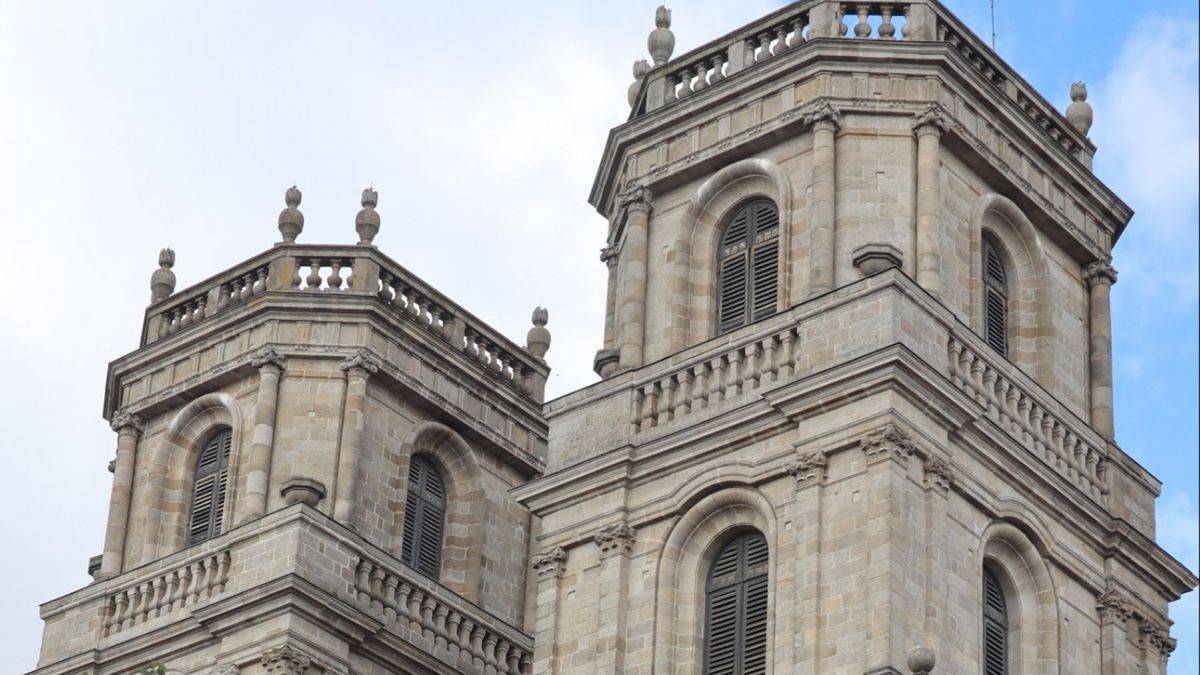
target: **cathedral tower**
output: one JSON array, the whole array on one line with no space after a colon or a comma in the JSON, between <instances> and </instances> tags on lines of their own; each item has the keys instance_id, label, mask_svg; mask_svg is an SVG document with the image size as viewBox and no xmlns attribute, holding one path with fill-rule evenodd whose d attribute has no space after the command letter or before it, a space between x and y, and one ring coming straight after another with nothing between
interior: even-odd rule
<instances>
[{"instance_id":1,"label":"cathedral tower","mask_svg":"<svg viewBox=\"0 0 1200 675\"><path fill-rule=\"evenodd\" d=\"M1113 431L1109 288L1116 280L1109 253L1133 213L1091 172L1090 110L1082 84L1072 87L1073 106L1063 116L936 0L869 4L814 0L795 3L676 57L669 10L661 8L648 44L654 64L636 63L629 120L609 133L590 201L611 225L601 258L610 270L604 340L594 364L603 381L546 404L550 441L546 475L514 491L541 519L534 666L536 672L639 673L896 673L927 669L931 653L943 673L1161 673L1172 646L1166 605L1197 584L1195 577L1154 543L1154 501L1161 484L1118 448Z\"/></svg>"}]
</instances>

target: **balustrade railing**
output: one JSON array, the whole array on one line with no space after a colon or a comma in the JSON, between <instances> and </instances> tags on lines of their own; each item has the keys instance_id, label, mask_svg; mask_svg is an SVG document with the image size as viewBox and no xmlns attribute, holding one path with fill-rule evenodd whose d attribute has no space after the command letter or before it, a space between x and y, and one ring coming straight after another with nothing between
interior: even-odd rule
<instances>
[{"instance_id":1,"label":"balustrade railing","mask_svg":"<svg viewBox=\"0 0 1200 675\"><path fill-rule=\"evenodd\" d=\"M665 425L688 416L695 411L711 409L742 399L748 394L777 382L790 380L794 374L798 347L797 325L789 325L776 332L725 348L717 353L701 355L635 386L635 403L631 422L635 431L644 431Z\"/></svg>"},{"instance_id":2,"label":"balustrade railing","mask_svg":"<svg viewBox=\"0 0 1200 675\"><path fill-rule=\"evenodd\" d=\"M228 579L231 561L231 550L225 549L188 562L152 578L139 580L106 596L102 606L102 635L107 636L180 610L186 607L208 599L224 591Z\"/></svg>"},{"instance_id":3,"label":"balustrade railing","mask_svg":"<svg viewBox=\"0 0 1200 675\"><path fill-rule=\"evenodd\" d=\"M988 417L1024 444L1035 455L1086 493L1098 499L1106 492L1104 478L1106 450L1100 441L1090 442L1081 436L1086 426L1081 423L1071 423L1067 414L1052 398L1038 394L1031 384L1022 382L1015 368L988 354L988 348L969 345L967 339L952 336L949 341L949 374L952 382L984 408Z\"/></svg>"},{"instance_id":4,"label":"balustrade railing","mask_svg":"<svg viewBox=\"0 0 1200 675\"><path fill-rule=\"evenodd\" d=\"M357 246L280 245L249 261L173 295L147 309L143 334L143 345L165 338L263 295L284 293L374 296L401 316L448 343L453 349L523 395L541 401L549 369L524 350L375 249Z\"/></svg>"},{"instance_id":5,"label":"balustrade railing","mask_svg":"<svg viewBox=\"0 0 1200 675\"><path fill-rule=\"evenodd\" d=\"M533 643L516 630L502 630L495 622L466 604L452 601L450 594L435 592L415 573L362 557L357 564L354 586L359 605L389 623L407 625L413 637L423 636L433 653L449 653L451 661L456 661L461 672L483 672L517 675L530 672Z\"/></svg>"}]
</instances>

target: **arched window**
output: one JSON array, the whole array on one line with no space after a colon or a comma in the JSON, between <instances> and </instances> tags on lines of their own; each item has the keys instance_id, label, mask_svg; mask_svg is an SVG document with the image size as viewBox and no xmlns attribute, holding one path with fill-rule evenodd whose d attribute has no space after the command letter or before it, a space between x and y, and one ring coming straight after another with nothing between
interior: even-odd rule
<instances>
[{"instance_id":1,"label":"arched window","mask_svg":"<svg viewBox=\"0 0 1200 675\"><path fill-rule=\"evenodd\" d=\"M779 213L774 203L766 199L759 199L746 204L737 210L724 230L718 251L717 302L717 333L721 334L771 315L775 313L778 289L778 267Z\"/></svg>"},{"instance_id":2,"label":"arched window","mask_svg":"<svg viewBox=\"0 0 1200 675\"><path fill-rule=\"evenodd\" d=\"M442 543L446 505L446 494L441 476L431 462L423 456L418 455L411 458L404 517L404 525L401 560L426 576L437 580L440 572Z\"/></svg>"},{"instance_id":3,"label":"arched window","mask_svg":"<svg viewBox=\"0 0 1200 675\"><path fill-rule=\"evenodd\" d=\"M189 546L211 539L221 533L228 484L229 460L231 452L232 434L230 429L224 428L211 437L204 446L197 460L193 476L193 484L187 540Z\"/></svg>"},{"instance_id":4,"label":"arched window","mask_svg":"<svg viewBox=\"0 0 1200 675\"><path fill-rule=\"evenodd\" d=\"M725 544L718 553L709 571L706 590L704 675L753 675L766 673L766 661L769 553L766 539L759 532L748 532Z\"/></svg>"},{"instance_id":5,"label":"arched window","mask_svg":"<svg viewBox=\"0 0 1200 675\"><path fill-rule=\"evenodd\" d=\"M989 236L985 235L982 239L983 249L984 303L984 337L989 345L1003 355L1007 354L1008 321L1007 317L1009 293L1005 265L998 249Z\"/></svg>"},{"instance_id":6,"label":"arched window","mask_svg":"<svg viewBox=\"0 0 1200 675\"><path fill-rule=\"evenodd\" d=\"M987 567L983 567L983 631L984 675L1008 675L1008 616L1006 602L1003 590L994 572Z\"/></svg>"}]
</instances>

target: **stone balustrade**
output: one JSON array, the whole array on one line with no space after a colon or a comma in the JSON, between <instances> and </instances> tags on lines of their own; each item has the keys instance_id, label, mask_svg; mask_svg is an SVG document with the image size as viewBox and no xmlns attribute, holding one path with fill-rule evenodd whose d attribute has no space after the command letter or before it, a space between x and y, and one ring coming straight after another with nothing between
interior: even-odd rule
<instances>
[{"instance_id":1,"label":"stone balustrade","mask_svg":"<svg viewBox=\"0 0 1200 675\"><path fill-rule=\"evenodd\" d=\"M1038 128L1069 153L1082 159L1095 151L1090 142L1076 131L1056 109L996 56L992 50L935 0L908 0L892 2L836 2L829 0L811 0L796 3L671 60L647 73L644 97L635 102L634 118L689 97L738 73L770 61L819 39L847 39L895 42L944 43L986 81L1012 102Z\"/></svg>"},{"instance_id":2,"label":"stone balustrade","mask_svg":"<svg viewBox=\"0 0 1200 675\"><path fill-rule=\"evenodd\" d=\"M1104 479L1106 448L1094 432L1050 397L1036 392L1037 388L1023 373L998 357L975 336L960 332L951 336L948 343L949 359L949 375L953 383L984 407L989 418L1021 442L1037 457L1093 498L1099 499L1106 492Z\"/></svg>"},{"instance_id":3,"label":"stone balustrade","mask_svg":"<svg viewBox=\"0 0 1200 675\"><path fill-rule=\"evenodd\" d=\"M456 665L460 672L483 672L515 675L531 671L532 640L521 632L490 619L481 611L445 592L442 588L402 565L389 565L380 560L361 556L356 567L354 586L359 607L395 627L408 631L408 637L429 652L445 655L445 660Z\"/></svg>"},{"instance_id":4,"label":"stone balustrade","mask_svg":"<svg viewBox=\"0 0 1200 675\"><path fill-rule=\"evenodd\" d=\"M395 314L433 334L491 375L538 403L543 398L548 366L374 248L359 246L328 246L281 244L242 264L151 305L145 313L142 346L175 335L233 309L275 299L287 301L291 294L328 296L332 295L374 297Z\"/></svg>"},{"instance_id":5,"label":"stone balustrade","mask_svg":"<svg viewBox=\"0 0 1200 675\"><path fill-rule=\"evenodd\" d=\"M713 409L742 402L761 388L792 379L798 350L796 326L788 325L779 330L735 343L714 354L703 354L663 373L656 373L647 381L635 384L635 399L633 425L635 432L668 425L697 411Z\"/></svg>"},{"instance_id":6,"label":"stone balustrade","mask_svg":"<svg viewBox=\"0 0 1200 675\"><path fill-rule=\"evenodd\" d=\"M231 561L231 550L224 549L190 560L147 579L135 578L128 584L111 593L104 599L102 607L102 636L107 636L171 613L218 595L226 589Z\"/></svg>"}]
</instances>

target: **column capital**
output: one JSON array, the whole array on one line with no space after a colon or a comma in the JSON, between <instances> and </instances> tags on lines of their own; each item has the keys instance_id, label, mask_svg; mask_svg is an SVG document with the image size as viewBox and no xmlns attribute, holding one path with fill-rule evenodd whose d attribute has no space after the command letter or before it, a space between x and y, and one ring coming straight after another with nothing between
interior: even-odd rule
<instances>
[{"instance_id":1,"label":"column capital","mask_svg":"<svg viewBox=\"0 0 1200 675\"><path fill-rule=\"evenodd\" d=\"M912 128L916 135L931 134L939 136L945 132L949 127L948 119L940 105L931 104L913 117Z\"/></svg>"},{"instance_id":2,"label":"column capital","mask_svg":"<svg viewBox=\"0 0 1200 675\"><path fill-rule=\"evenodd\" d=\"M565 563L568 554L564 547L558 545L552 549L534 555L531 560L531 565L540 580L552 578L556 579L561 577L565 568Z\"/></svg>"},{"instance_id":3,"label":"column capital","mask_svg":"<svg viewBox=\"0 0 1200 675\"><path fill-rule=\"evenodd\" d=\"M652 208L652 203L653 195L650 189L639 183L632 183L619 197L619 205L622 210L628 212L636 212L649 213Z\"/></svg>"},{"instance_id":4,"label":"column capital","mask_svg":"<svg viewBox=\"0 0 1200 675\"><path fill-rule=\"evenodd\" d=\"M788 462L785 466L785 470L795 478L797 488L820 483L824 481L828 464L828 457L821 450L798 454L796 458Z\"/></svg>"},{"instance_id":5,"label":"column capital","mask_svg":"<svg viewBox=\"0 0 1200 675\"><path fill-rule=\"evenodd\" d=\"M360 349L352 355L343 360L341 364L341 369L349 375L358 374L363 377L377 373L380 367L379 360L373 353L366 349Z\"/></svg>"},{"instance_id":6,"label":"column capital","mask_svg":"<svg viewBox=\"0 0 1200 675\"><path fill-rule=\"evenodd\" d=\"M890 459L903 463L911 456L916 453L917 448L910 435L895 425L890 423L882 427L870 432L861 439L860 448L866 456L869 463L886 459Z\"/></svg>"},{"instance_id":7,"label":"column capital","mask_svg":"<svg viewBox=\"0 0 1200 675\"><path fill-rule=\"evenodd\" d=\"M945 459L936 455L931 455L924 461L924 473L926 486L936 488L944 494L948 492L955 482L956 474L950 463Z\"/></svg>"},{"instance_id":8,"label":"column capital","mask_svg":"<svg viewBox=\"0 0 1200 675\"><path fill-rule=\"evenodd\" d=\"M803 120L806 125L815 128L819 125L835 131L842 126L842 122L840 112L831 104L826 100L821 100L814 103L805 110L803 114Z\"/></svg>"},{"instance_id":9,"label":"column capital","mask_svg":"<svg viewBox=\"0 0 1200 675\"><path fill-rule=\"evenodd\" d=\"M1096 607L1102 620L1109 620L1122 623L1132 618L1133 614L1132 602L1123 594L1115 589L1109 588L1097 597Z\"/></svg>"},{"instance_id":10,"label":"column capital","mask_svg":"<svg viewBox=\"0 0 1200 675\"><path fill-rule=\"evenodd\" d=\"M1112 285L1116 283L1118 275L1116 269L1112 266L1110 258L1103 258L1092 262L1085 266L1083 272L1083 278L1090 288L1099 284Z\"/></svg>"},{"instance_id":11,"label":"column capital","mask_svg":"<svg viewBox=\"0 0 1200 675\"><path fill-rule=\"evenodd\" d=\"M271 364L275 365L281 370L285 369L286 365L286 361L275 349L272 345L265 345L260 348L252 355L249 363L252 367L260 369L265 366Z\"/></svg>"},{"instance_id":12,"label":"column capital","mask_svg":"<svg viewBox=\"0 0 1200 675\"><path fill-rule=\"evenodd\" d=\"M144 420L138 415L123 410L118 412L111 422L110 426L115 432L122 433L127 430L136 436L140 436L144 430L145 426Z\"/></svg>"},{"instance_id":13,"label":"column capital","mask_svg":"<svg viewBox=\"0 0 1200 675\"><path fill-rule=\"evenodd\" d=\"M617 263L617 258L620 251L620 246L613 244L600 249L600 261L605 263L610 268L614 267Z\"/></svg>"},{"instance_id":14,"label":"column capital","mask_svg":"<svg viewBox=\"0 0 1200 675\"><path fill-rule=\"evenodd\" d=\"M602 527L593 537L595 543L600 549L602 557L606 557L614 553L622 553L627 554L631 553L636 534L636 530L623 521Z\"/></svg>"},{"instance_id":15,"label":"column capital","mask_svg":"<svg viewBox=\"0 0 1200 675\"><path fill-rule=\"evenodd\" d=\"M261 664L267 673L285 675L303 675L312 664L313 660L311 656L291 645L283 645L265 649L261 656Z\"/></svg>"},{"instance_id":16,"label":"column capital","mask_svg":"<svg viewBox=\"0 0 1200 675\"><path fill-rule=\"evenodd\" d=\"M1140 617L1138 625L1139 638L1138 642L1140 647L1150 652L1156 652L1160 662L1164 666L1177 645L1177 641L1170 637L1169 626L1156 619L1148 617Z\"/></svg>"}]
</instances>

